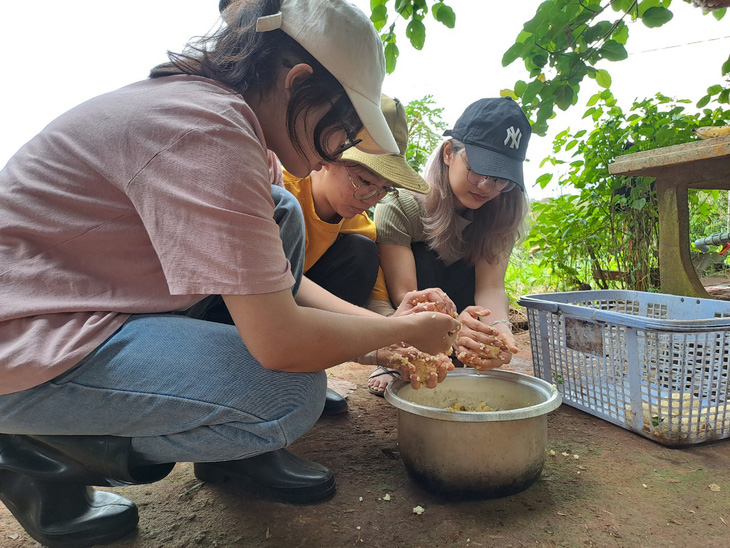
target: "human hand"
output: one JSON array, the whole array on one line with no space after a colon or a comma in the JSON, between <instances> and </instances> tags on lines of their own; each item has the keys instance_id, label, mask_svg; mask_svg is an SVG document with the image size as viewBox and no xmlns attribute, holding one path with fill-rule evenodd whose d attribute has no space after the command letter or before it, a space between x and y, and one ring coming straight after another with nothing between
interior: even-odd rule
<instances>
[{"instance_id":1,"label":"human hand","mask_svg":"<svg viewBox=\"0 0 730 548\"><path fill-rule=\"evenodd\" d=\"M409 330L410 335L403 337L405 342L428 354L435 355L441 353L449 353L456 340L458 333L461 328L460 322L454 318L446 314L438 312L417 312L398 319L400 321L406 320L411 326Z\"/></svg>"},{"instance_id":2,"label":"human hand","mask_svg":"<svg viewBox=\"0 0 730 548\"><path fill-rule=\"evenodd\" d=\"M466 366L470 366L478 370L484 370L497 368L511 361L512 354L519 352L511 332L500 332L500 330L481 321L480 318L490 315L490 310L477 306L469 306L458 316L462 326L458 335L455 346L457 359Z\"/></svg>"},{"instance_id":3,"label":"human hand","mask_svg":"<svg viewBox=\"0 0 730 548\"><path fill-rule=\"evenodd\" d=\"M430 355L420 351L415 347L402 343L398 343L378 350L378 364L391 369L397 369L400 373L402 380L410 381L412 388L417 389L424 385L428 388L434 388L446 378L447 372L453 370L454 366L450 358L444 352L436 355Z\"/></svg>"},{"instance_id":4,"label":"human hand","mask_svg":"<svg viewBox=\"0 0 730 548\"><path fill-rule=\"evenodd\" d=\"M440 288L432 288L423 290L407 292L393 316L399 316L421 312L440 312L451 316L457 318L457 311L456 307L449 297Z\"/></svg>"}]
</instances>

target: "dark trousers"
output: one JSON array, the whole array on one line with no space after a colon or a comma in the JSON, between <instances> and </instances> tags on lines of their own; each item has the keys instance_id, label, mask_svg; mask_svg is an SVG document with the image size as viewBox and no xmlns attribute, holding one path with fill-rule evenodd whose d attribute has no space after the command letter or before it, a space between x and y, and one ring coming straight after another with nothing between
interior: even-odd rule
<instances>
[{"instance_id":1,"label":"dark trousers","mask_svg":"<svg viewBox=\"0 0 730 548\"><path fill-rule=\"evenodd\" d=\"M364 306L367 302L375 284L377 277L379 265L379 255L376 243L361 234L340 234L334 243L322 256L304 275L311 280L340 298L358 306Z\"/></svg>"},{"instance_id":2,"label":"dark trousers","mask_svg":"<svg viewBox=\"0 0 730 548\"><path fill-rule=\"evenodd\" d=\"M475 268L463 260L458 261L447 267L435 251L431 250L425 242L418 242L411 245L416 264L418 290L436 287L442 289L454 302L459 312L468 306L474 305L475 285Z\"/></svg>"}]
</instances>

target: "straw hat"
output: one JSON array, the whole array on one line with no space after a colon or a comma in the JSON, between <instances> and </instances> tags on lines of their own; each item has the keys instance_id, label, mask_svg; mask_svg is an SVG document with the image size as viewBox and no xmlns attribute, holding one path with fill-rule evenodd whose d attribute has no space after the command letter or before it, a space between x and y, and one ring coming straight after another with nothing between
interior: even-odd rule
<instances>
[{"instance_id":1,"label":"straw hat","mask_svg":"<svg viewBox=\"0 0 730 548\"><path fill-rule=\"evenodd\" d=\"M382 94L381 99L381 109L399 149L399 154L384 155L380 154L367 154L355 148L348 149L342 154L341 160L355 162L362 165L371 171L391 182L394 186L403 188L423 194L429 193L429 186L426 182L407 162L405 156L408 144L408 126L404 105L398 100Z\"/></svg>"}]
</instances>

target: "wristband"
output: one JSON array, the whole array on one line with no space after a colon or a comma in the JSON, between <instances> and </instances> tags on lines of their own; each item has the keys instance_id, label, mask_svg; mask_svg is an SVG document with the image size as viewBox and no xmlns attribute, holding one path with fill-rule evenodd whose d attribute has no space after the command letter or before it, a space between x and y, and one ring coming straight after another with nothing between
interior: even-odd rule
<instances>
[{"instance_id":1,"label":"wristband","mask_svg":"<svg viewBox=\"0 0 730 548\"><path fill-rule=\"evenodd\" d=\"M507 324L511 329L513 326L513 325L509 320L505 319L499 319L501 320L497 320L491 323L490 326L495 326L499 324Z\"/></svg>"}]
</instances>

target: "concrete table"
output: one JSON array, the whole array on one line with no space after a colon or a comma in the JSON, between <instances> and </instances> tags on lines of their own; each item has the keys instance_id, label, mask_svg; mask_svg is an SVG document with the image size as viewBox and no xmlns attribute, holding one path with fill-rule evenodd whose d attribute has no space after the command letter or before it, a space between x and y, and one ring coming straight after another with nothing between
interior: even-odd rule
<instances>
[{"instance_id":1,"label":"concrete table","mask_svg":"<svg viewBox=\"0 0 730 548\"><path fill-rule=\"evenodd\" d=\"M609 172L614 175L655 177L659 219L659 254L660 282L662 291L671 294L711 298L700 282L690 258L688 195L688 189L717 189L730 190L730 136L726 136L619 156L609 167Z\"/></svg>"}]
</instances>

